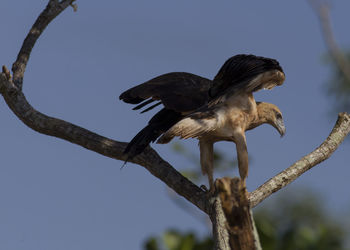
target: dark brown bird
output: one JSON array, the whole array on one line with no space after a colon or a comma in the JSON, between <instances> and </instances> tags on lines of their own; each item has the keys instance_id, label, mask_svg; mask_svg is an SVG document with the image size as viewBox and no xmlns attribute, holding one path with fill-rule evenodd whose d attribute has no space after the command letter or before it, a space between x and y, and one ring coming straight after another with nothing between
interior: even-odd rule
<instances>
[{"instance_id":1,"label":"dark brown bird","mask_svg":"<svg viewBox=\"0 0 350 250\"><path fill-rule=\"evenodd\" d=\"M182 72L169 73L157 77L126 91L120 95L120 99L130 104L139 104L134 110L142 108L149 104L153 104L142 112L148 111L163 103L164 108L154 115L146 127L141 130L130 142L124 152L128 160L139 154L151 143L158 139L157 143L167 143L176 136L183 138L197 138L199 142L202 173L208 175L211 191L213 187L213 144L218 141L233 141L236 145L240 177L244 183L248 174L248 155L245 135L245 131L266 123L271 125L277 129L281 136L286 132L281 113L278 107L272 104L254 101L253 93L262 89L270 89L283 83L285 79L284 73L277 60L258 56L241 54L229 58L221 68L213 81L193 74ZM159 101L155 105L153 101Z\"/></svg>"}]
</instances>

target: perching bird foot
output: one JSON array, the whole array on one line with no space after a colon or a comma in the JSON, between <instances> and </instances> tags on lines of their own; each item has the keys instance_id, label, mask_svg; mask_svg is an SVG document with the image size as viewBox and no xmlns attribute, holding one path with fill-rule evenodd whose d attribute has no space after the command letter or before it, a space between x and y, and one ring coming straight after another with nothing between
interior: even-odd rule
<instances>
[{"instance_id":1,"label":"perching bird foot","mask_svg":"<svg viewBox=\"0 0 350 250\"><path fill-rule=\"evenodd\" d=\"M208 191L208 189L205 185L201 185L200 187L206 194L206 195L211 196L215 193L215 189L214 185L211 189L210 187Z\"/></svg>"},{"instance_id":2,"label":"perching bird foot","mask_svg":"<svg viewBox=\"0 0 350 250\"><path fill-rule=\"evenodd\" d=\"M199 187L205 192L208 192L208 189L204 184Z\"/></svg>"}]
</instances>

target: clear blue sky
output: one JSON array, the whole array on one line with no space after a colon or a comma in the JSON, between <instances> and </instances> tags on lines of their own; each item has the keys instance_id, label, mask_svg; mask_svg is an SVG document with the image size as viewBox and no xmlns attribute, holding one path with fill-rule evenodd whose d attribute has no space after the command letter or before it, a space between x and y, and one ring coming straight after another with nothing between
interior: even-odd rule
<instances>
[{"instance_id":1,"label":"clear blue sky","mask_svg":"<svg viewBox=\"0 0 350 250\"><path fill-rule=\"evenodd\" d=\"M283 67L287 77L285 84L271 91L256 93L256 100L274 103L280 107L284 115L288 133L282 140L271 127L263 126L248 133L248 147L253 159L247 184L250 191L315 148L326 138L336 119L336 114L329 114L331 104L323 86L329 77L329 68L320 60L326 51L316 17L305 1L214 1L210 0L176 1L153 0L145 1L77 1L79 11L75 14L70 7L51 24L34 47L25 76L24 91L30 103L37 109L49 115L64 119L116 140L128 141L145 125L151 114L139 114L116 98L126 89L161 74L174 71L185 71L212 78L227 58L237 53L251 53L278 59ZM62 140L38 134L25 126L13 115L1 97L0 104L1 129L0 206L0 249L13 250L24 249L29 250L48 249L52 250L139 249L145 238L171 227L187 230L195 230L203 234L206 230L203 224L178 207L168 198L165 185L141 167L131 164L120 170L122 163L99 155ZM350 172L348 160L349 143L344 143L332 157L304 175L286 189L303 187L320 191L332 212L350 208L349 183L348 179ZM0 63L10 67L27 32L47 1L2 0L0 20ZM342 47L350 47L350 40L348 30L350 1L332 1L332 19L336 38ZM171 145L156 145L160 154L178 169L188 164L171 150ZM216 146L234 158L235 150L232 143L220 143ZM185 145L197 152L196 141L185 141Z\"/></svg>"}]
</instances>

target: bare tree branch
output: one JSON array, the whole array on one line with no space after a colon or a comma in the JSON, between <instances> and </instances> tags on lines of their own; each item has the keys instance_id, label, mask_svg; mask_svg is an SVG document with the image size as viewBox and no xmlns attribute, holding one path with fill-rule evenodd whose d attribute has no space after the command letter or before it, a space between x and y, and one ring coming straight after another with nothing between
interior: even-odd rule
<instances>
[{"instance_id":1,"label":"bare tree branch","mask_svg":"<svg viewBox=\"0 0 350 250\"><path fill-rule=\"evenodd\" d=\"M349 133L350 131L350 115L346 113L341 113L338 115L338 119L335 125L330 134L324 142L317 148L314 151L300 159L288 168L266 182L250 194L250 199L251 205L253 208L269 196L292 182L308 170L325 160L329 158L342 142Z\"/></svg>"},{"instance_id":2,"label":"bare tree branch","mask_svg":"<svg viewBox=\"0 0 350 250\"><path fill-rule=\"evenodd\" d=\"M221 201L219 196L217 195L210 198L210 204L212 204L209 214L212 224L212 229L214 241L214 249L219 250L230 250L229 238L229 234L227 228L226 216L225 215L222 206Z\"/></svg>"},{"instance_id":3,"label":"bare tree branch","mask_svg":"<svg viewBox=\"0 0 350 250\"><path fill-rule=\"evenodd\" d=\"M18 54L17 58L15 62L12 67L13 75L13 81L15 85L20 89L22 89L24 72L31 52L37 40L40 36L49 23L65 9L76 0L65 0L60 2L56 0L50 0L48 4L44 10L39 16L27 35Z\"/></svg>"},{"instance_id":4,"label":"bare tree branch","mask_svg":"<svg viewBox=\"0 0 350 250\"><path fill-rule=\"evenodd\" d=\"M334 37L329 16L329 7L324 1L316 0L308 0L311 6L319 19L322 32L326 45L331 56L341 72L342 72L347 81L350 82L350 63L344 55L344 53L340 50Z\"/></svg>"},{"instance_id":5,"label":"bare tree branch","mask_svg":"<svg viewBox=\"0 0 350 250\"><path fill-rule=\"evenodd\" d=\"M0 91L9 107L27 126L40 133L57 137L71 142L108 157L120 160L126 160L123 154L126 143L116 141L96 134L78 126L62 120L47 116L37 111L28 103L22 90L24 72L32 50L37 40L49 23L59 14L73 2L72 0L59 1L55 0L50 0L44 11L40 15L30 30L24 41L19 53L17 59L12 68L13 74L12 78L6 67L3 65L3 73L0 74ZM177 193L185 198L205 212L208 212L205 196L205 192L182 175L177 171L167 162L160 157L154 150L149 147L144 153L134 158L131 162L138 164L146 168L152 174L164 182Z\"/></svg>"},{"instance_id":6,"label":"bare tree branch","mask_svg":"<svg viewBox=\"0 0 350 250\"><path fill-rule=\"evenodd\" d=\"M126 159L123 153L126 143L120 142L104 137L85 129L65 121L44 115L33 108L27 101L24 95L14 84L11 80L7 78L5 73L0 73L0 91L9 107L27 126L40 133L57 137L63 139L91 150L108 157L124 161ZM160 157L154 150L149 147L144 153L134 158L131 162L138 164L146 168L152 174L166 183L169 187L204 211L207 211L206 205L205 192L182 175L177 171L167 162Z\"/></svg>"}]
</instances>

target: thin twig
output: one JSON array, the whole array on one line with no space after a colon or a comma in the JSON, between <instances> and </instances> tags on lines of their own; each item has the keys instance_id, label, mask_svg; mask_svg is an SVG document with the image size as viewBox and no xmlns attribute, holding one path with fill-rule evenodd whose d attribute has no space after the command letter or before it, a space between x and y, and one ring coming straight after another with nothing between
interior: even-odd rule
<instances>
[{"instance_id":1,"label":"thin twig","mask_svg":"<svg viewBox=\"0 0 350 250\"><path fill-rule=\"evenodd\" d=\"M331 26L331 22L329 16L329 7L326 2L318 0L309 0L310 4L317 16L320 22L320 25L324 40L330 54L336 64L349 83L350 81L350 63L347 59L344 54L338 46L333 33Z\"/></svg>"},{"instance_id":2,"label":"thin twig","mask_svg":"<svg viewBox=\"0 0 350 250\"><path fill-rule=\"evenodd\" d=\"M13 81L16 86L20 89L22 89L24 73L32 50L37 40L40 36L44 30L53 19L57 16L71 4L75 1L73 0L66 0L60 2L56 0L50 0L43 12L39 16L35 22L27 35L17 56L17 58L12 67L13 75Z\"/></svg>"}]
</instances>

